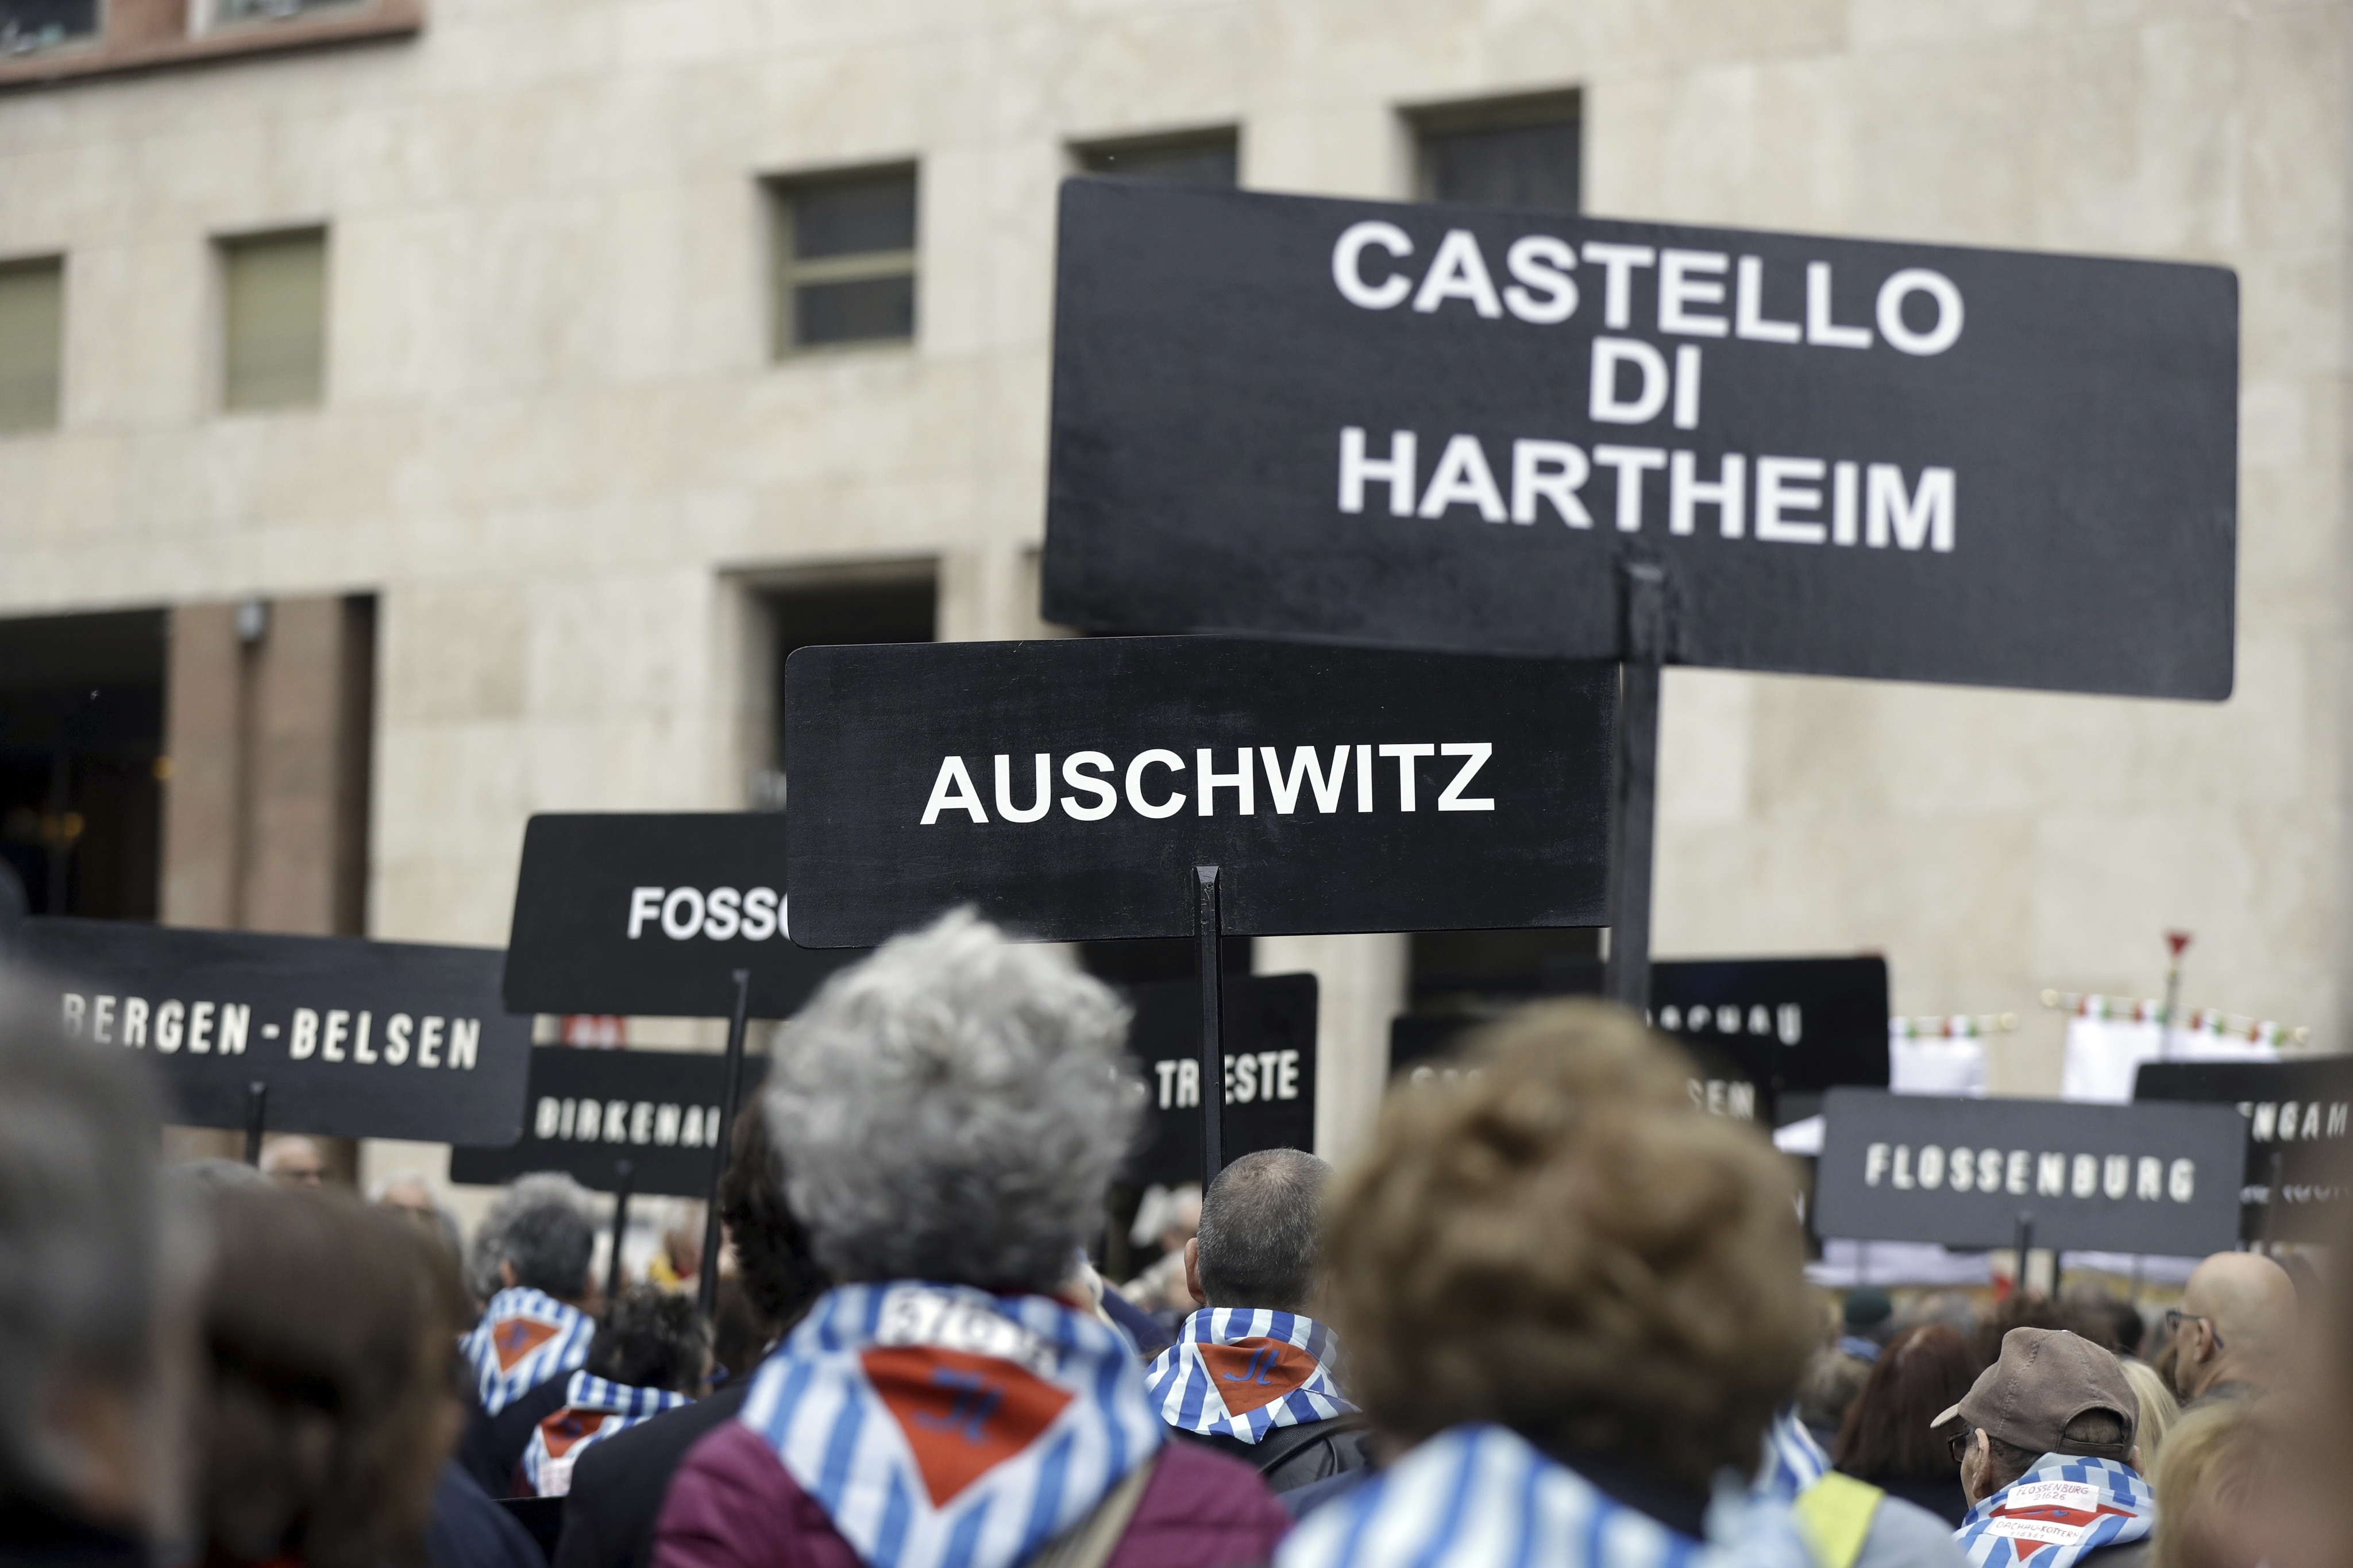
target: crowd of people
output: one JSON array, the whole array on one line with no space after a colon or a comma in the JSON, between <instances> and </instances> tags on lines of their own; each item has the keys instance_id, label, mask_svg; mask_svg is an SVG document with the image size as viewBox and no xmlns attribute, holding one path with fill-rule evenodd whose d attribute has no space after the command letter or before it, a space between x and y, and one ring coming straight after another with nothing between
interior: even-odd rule
<instances>
[{"instance_id":1,"label":"crowd of people","mask_svg":"<svg viewBox=\"0 0 2353 1568\"><path fill-rule=\"evenodd\" d=\"M161 1106L134 1058L66 1042L24 986L0 977L0 1563L99 1568L2321 1568L2353 1555L2344 1472L2353 1448L2353 1311L2317 1278L2250 1251L2207 1258L2161 1319L2107 1296L1849 1293L1832 1313L1805 1281L1793 1167L1750 1127L1694 1108L1681 1055L1629 1015L1592 1003L1538 1004L1488 1029L1473 1072L1393 1093L1367 1149L1344 1171L1293 1149L1250 1153L1145 1216L1166 1252L1131 1300L1089 1262L1142 1107L1117 995L1055 956L957 913L837 974L783 1031L756 1114L739 1116L719 1197L744 1348L661 1284L599 1290L596 1202L566 1177L531 1175L504 1189L467 1245L422 1183L353 1194L306 1139L278 1144L264 1172L222 1162L160 1163Z\"/></svg>"}]
</instances>

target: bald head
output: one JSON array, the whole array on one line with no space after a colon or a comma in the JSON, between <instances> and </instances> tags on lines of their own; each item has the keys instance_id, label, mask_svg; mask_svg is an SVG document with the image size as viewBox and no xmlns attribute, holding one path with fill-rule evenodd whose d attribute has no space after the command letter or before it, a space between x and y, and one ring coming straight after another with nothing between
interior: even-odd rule
<instances>
[{"instance_id":1,"label":"bald head","mask_svg":"<svg viewBox=\"0 0 2353 1568\"><path fill-rule=\"evenodd\" d=\"M2232 1252L2211 1256L2193 1272L2181 1299L2182 1321L2177 1332L2176 1382L2193 1399L2219 1384L2232 1383L2267 1384L2276 1378L2295 1338L2298 1302L2291 1277L2277 1263L2257 1254Z\"/></svg>"}]
</instances>

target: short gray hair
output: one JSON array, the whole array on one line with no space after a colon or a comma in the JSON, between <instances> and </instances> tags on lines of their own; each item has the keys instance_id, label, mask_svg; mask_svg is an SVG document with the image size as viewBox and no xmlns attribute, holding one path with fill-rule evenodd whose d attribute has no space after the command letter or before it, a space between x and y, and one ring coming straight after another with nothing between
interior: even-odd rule
<instances>
[{"instance_id":1,"label":"short gray hair","mask_svg":"<svg viewBox=\"0 0 2353 1568\"><path fill-rule=\"evenodd\" d=\"M1298 1311L1306 1309L1313 1296L1321 1254L1323 1199L1333 1171L1328 1163L1306 1152L1285 1148L1250 1153L1224 1167L1209 1185L1202 1202L1198 1263L1201 1289L1211 1306Z\"/></svg>"},{"instance_id":2,"label":"short gray hair","mask_svg":"<svg viewBox=\"0 0 2353 1568\"><path fill-rule=\"evenodd\" d=\"M1050 1291L1069 1278L1074 1250L1102 1224L1104 1193L1129 1150L1144 1091L1120 1058L1128 1015L1112 990L1036 948L1013 944L996 928L959 910L921 931L895 937L858 965L836 974L781 1034L765 1104L785 1164L787 1201L808 1226L818 1259L845 1281L908 1278Z\"/></svg>"},{"instance_id":3,"label":"short gray hair","mask_svg":"<svg viewBox=\"0 0 2353 1568\"><path fill-rule=\"evenodd\" d=\"M592 1194L573 1177L557 1172L528 1173L509 1184L491 1205L478 1232L467 1271L469 1286L485 1299L503 1287L498 1265L510 1265L517 1287L534 1289L562 1300L575 1300L586 1292L598 1227Z\"/></svg>"}]
</instances>

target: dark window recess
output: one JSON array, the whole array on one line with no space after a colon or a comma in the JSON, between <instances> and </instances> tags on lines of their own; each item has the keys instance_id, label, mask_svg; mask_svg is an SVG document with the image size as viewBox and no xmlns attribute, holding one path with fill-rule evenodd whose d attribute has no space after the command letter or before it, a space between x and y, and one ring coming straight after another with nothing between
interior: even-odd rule
<instances>
[{"instance_id":1,"label":"dark window recess","mask_svg":"<svg viewBox=\"0 0 2353 1568\"><path fill-rule=\"evenodd\" d=\"M99 0L0 0L0 57L24 53L96 35L99 23Z\"/></svg>"},{"instance_id":2,"label":"dark window recess","mask_svg":"<svg viewBox=\"0 0 2353 1568\"><path fill-rule=\"evenodd\" d=\"M167 617L158 611L0 621L0 858L22 883L31 912L153 921L158 906Z\"/></svg>"},{"instance_id":3,"label":"dark window recess","mask_svg":"<svg viewBox=\"0 0 2353 1568\"><path fill-rule=\"evenodd\" d=\"M878 581L780 588L762 595L775 645L775 728L777 753L774 767L753 780L754 805L763 809L781 809L786 802L782 738L786 734L784 661L798 647L823 645L924 642L935 640L937 587L934 574L926 570Z\"/></svg>"},{"instance_id":4,"label":"dark window recess","mask_svg":"<svg viewBox=\"0 0 2353 1568\"><path fill-rule=\"evenodd\" d=\"M1079 944L1081 962L1087 972L1113 984L1134 984L1198 978L1198 944L1188 937L1085 942ZM1230 936L1221 939L1219 955L1221 973L1248 974L1252 971L1253 938Z\"/></svg>"},{"instance_id":5,"label":"dark window recess","mask_svg":"<svg viewBox=\"0 0 2353 1568\"><path fill-rule=\"evenodd\" d=\"M1581 125L1573 94L1430 110L1412 116L1418 141L1418 196L1427 200L1575 212L1580 208Z\"/></svg>"},{"instance_id":6,"label":"dark window recess","mask_svg":"<svg viewBox=\"0 0 2353 1568\"><path fill-rule=\"evenodd\" d=\"M1473 1013L1503 1009L1538 996L1598 993L1601 984L1599 931L1588 929L1423 932L1411 935L1409 1007L1414 1012Z\"/></svg>"},{"instance_id":7,"label":"dark window recess","mask_svg":"<svg viewBox=\"0 0 2353 1568\"><path fill-rule=\"evenodd\" d=\"M797 350L853 343L911 340L914 333L917 241L917 185L913 170L780 184L774 187L778 289L775 353L780 358Z\"/></svg>"},{"instance_id":8,"label":"dark window recess","mask_svg":"<svg viewBox=\"0 0 2353 1568\"><path fill-rule=\"evenodd\" d=\"M1239 184L1239 137L1232 130L1183 136L1092 144L1075 150L1079 166L1084 173L1197 186L1232 187Z\"/></svg>"}]
</instances>

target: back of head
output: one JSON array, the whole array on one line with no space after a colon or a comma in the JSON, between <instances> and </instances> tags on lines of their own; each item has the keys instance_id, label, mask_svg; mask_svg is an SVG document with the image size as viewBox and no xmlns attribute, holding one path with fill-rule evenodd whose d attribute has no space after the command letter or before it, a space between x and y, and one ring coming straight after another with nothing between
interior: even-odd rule
<instances>
[{"instance_id":1,"label":"back of head","mask_svg":"<svg viewBox=\"0 0 2353 1568\"><path fill-rule=\"evenodd\" d=\"M845 1281L913 1278L1050 1292L1064 1282L1080 1243L1100 1227L1108 1184L1129 1150L1143 1090L1119 1062L1126 1012L1108 988L1039 948L1014 943L991 926L958 910L923 931L892 939L859 965L836 974L783 1033L765 1100L773 1135L785 1158L788 1203L810 1230L818 1259Z\"/></svg>"},{"instance_id":2,"label":"back of head","mask_svg":"<svg viewBox=\"0 0 2353 1568\"><path fill-rule=\"evenodd\" d=\"M627 1290L608 1303L597 1325L585 1368L592 1374L624 1385L687 1394L696 1393L705 1377L712 1353L712 1332L692 1299L647 1286Z\"/></svg>"},{"instance_id":3,"label":"back of head","mask_svg":"<svg viewBox=\"0 0 2353 1568\"><path fill-rule=\"evenodd\" d=\"M487 1298L504 1286L499 1265L504 1264L516 1287L539 1290L562 1300L576 1301L587 1293L597 1230L590 1194L568 1174L536 1172L511 1182L493 1203L476 1235L474 1265L478 1277L470 1281L478 1295Z\"/></svg>"},{"instance_id":4,"label":"back of head","mask_svg":"<svg viewBox=\"0 0 2353 1568\"><path fill-rule=\"evenodd\" d=\"M54 1421L61 1405L85 1405L102 1398L128 1403L133 1420L153 1418L142 1410L153 1376L159 1314L171 1309L155 1152L160 1129L153 1095L128 1058L64 1041L26 984L0 971L0 1496L24 1491L74 1501L87 1458ZM161 1522L123 1519L128 1527Z\"/></svg>"},{"instance_id":5,"label":"back of head","mask_svg":"<svg viewBox=\"0 0 2353 1568\"><path fill-rule=\"evenodd\" d=\"M1754 1471L1765 1426L1791 1393L1819 1330L1801 1275L1802 1252L1788 1166L1750 1127L1699 1112L1688 1101L1688 1062L1619 1009L1573 1002L1527 1009L1484 1037L1481 1071L1392 1093L1372 1147L1335 1194L1327 1233L1327 1290L1350 1363L1351 1391L1380 1427L1409 1442L1469 1421L1501 1422L1567 1463L1597 1456L1703 1492L1722 1466Z\"/></svg>"},{"instance_id":6,"label":"back of head","mask_svg":"<svg viewBox=\"0 0 2353 1568\"><path fill-rule=\"evenodd\" d=\"M2300 1308L2294 1279L2274 1260L2253 1252L2215 1254L2200 1264L2184 1288L2182 1309L2186 1314L2210 1320L2230 1363L2229 1375L2236 1380L2269 1382L2285 1369L2296 1348Z\"/></svg>"},{"instance_id":7,"label":"back of head","mask_svg":"<svg viewBox=\"0 0 2353 1568\"><path fill-rule=\"evenodd\" d=\"M1951 1413L1969 1429L1986 1432L1991 1462L1980 1496L2010 1484L2047 1454L2126 1461L2135 1447L2139 1404L2116 1358L2111 1352L2069 1331L2021 1327L2006 1334L1996 1363L1982 1372Z\"/></svg>"},{"instance_id":8,"label":"back of head","mask_svg":"<svg viewBox=\"0 0 2353 1568\"><path fill-rule=\"evenodd\" d=\"M2168 1435L2162 1458L2149 1468L2161 1527L2157 1532L2154 1559L2157 1568L2195 1568L2251 1560L2238 1552L2241 1521L2258 1510L2265 1460L2265 1416L2253 1401L2224 1400L2186 1413Z\"/></svg>"},{"instance_id":9,"label":"back of head","mask_svg":"<svg viewBox=\"0 0 2353 1568\"><path fill-rule=\"evenodd\" d=\"M717 1192L721 1216L737 1259L742 1293L765 1329L761 1339L787 1329L827 1286L826 1275L815 1259L807 1231L785 1200L781 1169L765 1116L749 1113L735 1118L730 1161Z\"/></svg>"},{"instance_id":10,"label":"back of head","mask_svg":"<svg viewBox=\"0 0 2353 1568\"><path fill-rule=\"evenodd\" d=\"M1811 1432L1835 1434L1841 1427L1873 1371L1873 1364L1837 1349L1824 1348L1814 1351L1805 1364L1796 1394L1795 1408L1798 1420Z\"/></svg>"},{"instance_id":11,"label":"back of head","mask_svg":"<svg viewBox=\"0 0 2353 1568\"><path fill-rule=\"evenodd\" d=\"M203 1317L213 1376L194 1447L203 1471L203 1501L213 1560L297 1561L311 1568L375 1568L419 1563L433 1485L456 1426L448 1365L463 1311L454 1273L442 1251L415 1228L339 1193L239 1186L216 1189L209 1199L216 1242Z\"/></svg>"},{"instance_id":12,"label":"back of head","mask_svg":"<svg viewBox=\"0 0 2353 1568\"><path fill-rule=\"evenodd\" d=\"M2179 1405L2163 1376L2151 1364L2133 1358L2119 1363L2138 1404L2135 1432L2137 1443L2141 1451L2143 1471L2149 1471L2159 1462L2166 1439L2180 1415Z\"/></svg>"},{"instance_id":13,"label":"back of head","mask_svg":"<svg viewBox=\"0 0 2353 1568\"><path fill-rule=\"evenodd\" d=\"M1306 1312L1314 1297L1321 1256L1323 1201L1332 1172L1328 1162L1294 1149L1276 1149L1247 1154L1223 1169L1209 1185L1201 1207L1198 1239L1199 1281L1209 1306Z\"/></svg>"},{"instance_id":14,"label":"back of head","mask_svg":"<svg viewBox=\"0 0 2353 1568\"><path fill-rule=\"evenodd\" d=\"M1945 1441L1930 1429L1932 1421L1967 1394L1978 1371L1968 1341L1954 1328L1938 1323L1904 1330L1881 1352L1840 1430L1833 1454L1840 1469L1864 1480L1950 1479L1955 1468Z\"/></svg>"}]
</instances>

